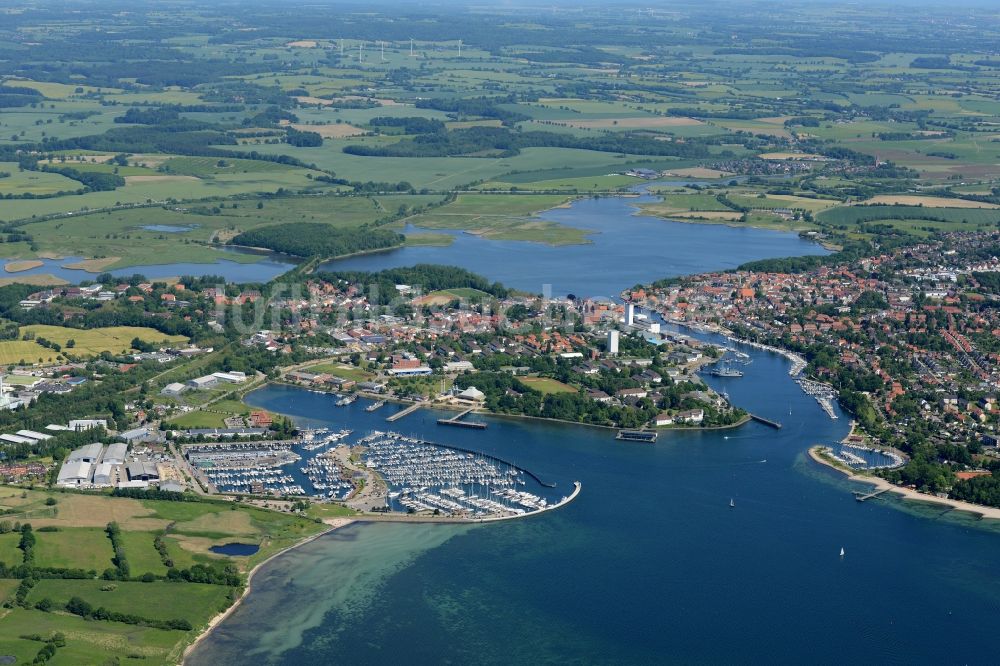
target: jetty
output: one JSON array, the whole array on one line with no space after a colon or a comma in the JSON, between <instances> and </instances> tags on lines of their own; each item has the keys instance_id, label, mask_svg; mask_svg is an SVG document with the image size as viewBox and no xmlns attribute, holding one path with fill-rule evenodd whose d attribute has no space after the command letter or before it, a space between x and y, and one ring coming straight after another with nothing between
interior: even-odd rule
<instances>
[{"instance_id":1,"label":"jetty","mask_svg":"<svg viewBox=\"0 0 1000 666\"><path fill-rule=\"evenodd\" d=\"M889 492L893 488L881 488L869 493L865 493L858 491L854 491L855 499L859 502L863 502L877 497L884 493Z\"/></svg>"},{"instance_id":2,"label":"jetty","mask_svg":"<svg viewBox=\"0 0 1000 666\"><path fill-rule=\"evenodd\" d=\"M776 429L780 429L783 427L781 423L776 421L771 420L753 413L749 413L750 418L758 422L769 426Z\"/></svg>"},{"instance_id":3,"label":"jetty","mask_svg":"<svg viewBox=\"0 0 1000 666\"><path fill-rule=\"evenodd\" d=\"M385 419L388 422L393 422L411 414L422 407L422 403L414 403L408 407L391 415Z\"/></svg>"},{"instance_id":4,"label":"jetty","mask_svg":"<svg viewBox=\"0 0 1000 666\"><path fill-rule=\"evenodd\" d=\"M437 420L437 425L447 425L463 427L475 429L487 429L487 424L482 422L466 421L461 420L467 415L475 410L472 408L468 408L450 418L442 418Z\"/></svg>"}]
</instances>

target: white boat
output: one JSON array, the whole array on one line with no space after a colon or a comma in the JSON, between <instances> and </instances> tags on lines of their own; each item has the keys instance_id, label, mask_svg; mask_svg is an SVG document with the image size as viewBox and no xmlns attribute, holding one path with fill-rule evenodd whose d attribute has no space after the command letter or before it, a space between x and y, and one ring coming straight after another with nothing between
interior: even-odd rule
<instances>
[{"instance_id":1,"label":"white boat","mask_svg":"<svg viewBox=\"0 0 1000 666\"><path fill-rule=\"evenodd\" d=\"M840 556L842 559L845 555L845 549L842 547L840 550Z\"/></svg>"},{"instance_id":2,"label":"white boat","mask_svg":"<svg viewBox=\"0 0 1000 666\"><path fill-rule=\"evenodd\" d=\"M729 505L732 509L733 507L734 509L735 505L734 499L731 499Z\"/></svg>"}]
</instances>

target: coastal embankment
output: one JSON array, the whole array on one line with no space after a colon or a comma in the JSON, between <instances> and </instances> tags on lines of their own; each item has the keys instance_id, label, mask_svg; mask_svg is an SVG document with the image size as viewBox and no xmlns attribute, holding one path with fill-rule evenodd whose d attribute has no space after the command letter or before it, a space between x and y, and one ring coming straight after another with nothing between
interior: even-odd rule
<instances>
[{"instance_id":1,"label":"coastal embankment","mask_svg":"<svg viewBox=\"0 0 1000 666\"><path fill-rule=\"evenodd\" d=\"M281 555L293 549L313 541L318 538L355 522L355 518L328 518L323 521L329 528L307 537L273 554L253 567L248 574L246 583L240 595L229 607L212 618L194 641L184 649L181 662L182 664L195 648L210 634L213 629L233 613L248 595L255 575L262 567Z\"/></svg>"},{"instance_id":2,"label":"coastal embankment","mask_svg":"<svg viewBox=\"0 0 1000 666\"><path fill-rule=\"evenodd\" d=\"M985 519L1000 520L1000 508L989 507L954 499L940 497L921 492L911 488L898 486L884 479L866 474L849 468L835 461L830 455L830 447L816 445L810 448L808 452L810 457L816 462L841 472L852 481L868 484L874 487L873 490L882 490L898 496L905 500L947 506L954 510L971 513Z\"/></svg>"}]
</instances>

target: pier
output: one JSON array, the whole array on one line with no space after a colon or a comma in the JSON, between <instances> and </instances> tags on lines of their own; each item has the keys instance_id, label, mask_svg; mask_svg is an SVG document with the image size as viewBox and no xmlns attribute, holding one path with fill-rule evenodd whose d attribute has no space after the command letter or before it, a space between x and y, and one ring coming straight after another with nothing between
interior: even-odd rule
<instances>
[{"instance_id":1,"label":"pier","mask_svg":"<svg viewBox=\"0 0 1000 666\"><path fill-rule=\"evenodd\" d=\"M422 403L414 403L408 407L389 416L386 419L387 422L393 422L402 418L416 411L422 407Z\"/></svg>"},{"instance_id":2,"label":"pier","mask_svg":"<svg viewBox=\"0 0 1000 666\"><path fill-rule=\"evenodd\" d=\"M488 424L481 422L471 422L462 420L465 416L474 411L474 408L469 408L450 418L442 418L437 420L438 425L447 425L478 429L486 429Z\"/></svg>"},{"instance_id":3,"label":"pier","mask_svg":"<svg viewBox=\"0 0 1000 666\"><path fill-rule=\"evenodd\" d=\"M616 440L641 442L648 443L653 443L657 440L658 434L656 431L644 430L619 430L616 436Z\"/></svg>"},{"instance_id":4,"label":"pier","mask_svg":"<svg viewBox=\"0 0 1000 666\"><path fill-rule=\"evenodd\" d=\"M774 421L752 413L749 414L751 419L774 428L776 429L780 429L783 427L780 422Z\"/></svg>"},{"instance_id":5,"label":"pier","mask_svg":"<svg viewBox=\"0 0 1000 666\"><path fill-rule=\"evenodd\" d=\"M877 497L884 493L889 492L893 488L882 488L875 491L866 494L859 491L854 491L855 499L859 502L863 502Z\"/></svg>"}]
</instances>

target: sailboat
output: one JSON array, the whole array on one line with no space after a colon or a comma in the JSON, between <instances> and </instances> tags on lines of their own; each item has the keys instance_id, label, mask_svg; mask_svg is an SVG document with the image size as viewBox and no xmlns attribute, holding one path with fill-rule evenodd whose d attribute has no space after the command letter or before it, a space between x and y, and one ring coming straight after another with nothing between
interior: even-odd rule
<instances>
[{"instance_id":1,"label":"sailboat","mask_svg":"<svg viewBox=\"0 0 1000 666\"><path fill-rule=\"evenodd\" d=\"M842 559L845 555L845 549L842 547L840 550L840 556Z\"/></svg>"},{"instance_id":2,"label":"sailboat","mask_svg":"<svg viewBox=\"0 0 1000 666\"><path fill-rule=\"evenodd\" d=\"M735 505L734 499L731 498L729 505L732 509L733 507L734 509Z\"/></svg>"}]
</instances>

